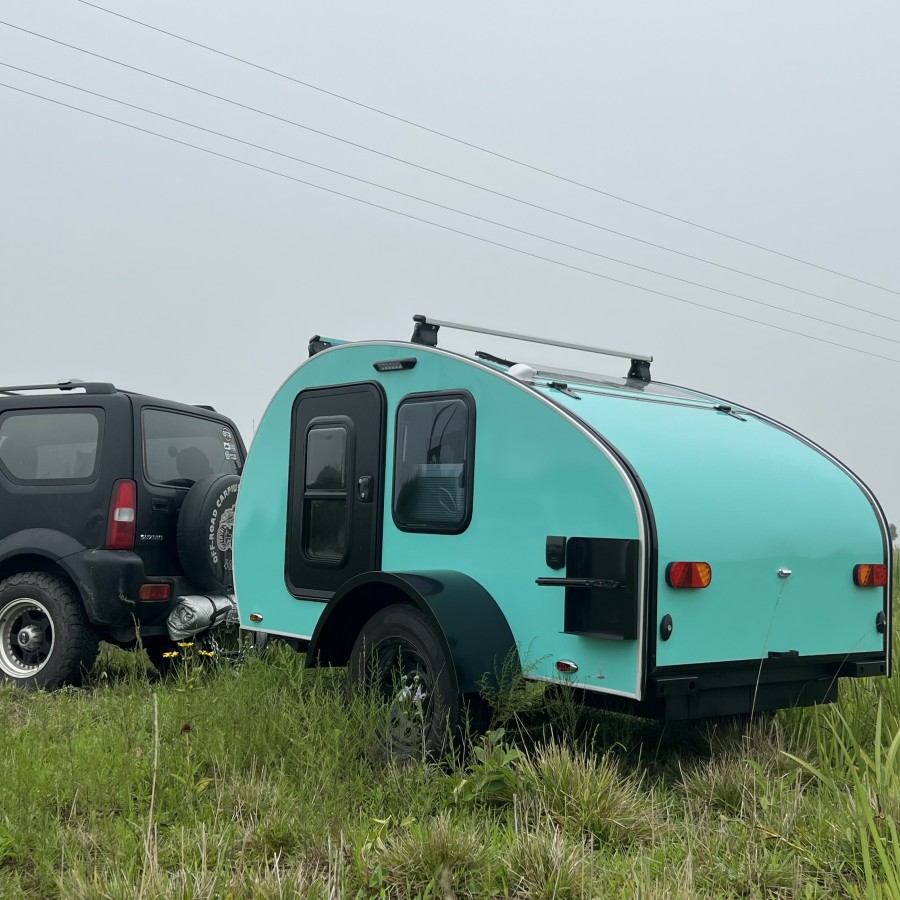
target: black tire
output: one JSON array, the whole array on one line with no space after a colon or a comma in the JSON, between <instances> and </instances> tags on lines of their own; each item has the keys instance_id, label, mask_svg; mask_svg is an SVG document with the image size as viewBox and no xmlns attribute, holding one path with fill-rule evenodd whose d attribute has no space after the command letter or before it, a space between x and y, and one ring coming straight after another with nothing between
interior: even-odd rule
<instances>
[{"instance_id":1,"label":"black tire","mask_svg":"<svg viewBox=\"0 0 900 900\"><path fill-rule=\"evenodd\" d=\"M152 665L162 677L166 677L173 669L176 657L167 657L163 655L179 649L167 636L160 637L155 636L142 639L141 643Z\"/></svg>"},{"instance_id":2,"label":"black tire","mask_svg":"<svg viewBox=\"0 0 900 900\"><path fill-rule=\"evenodd\" d=\"M71 583L59 576L37 572L28 572L11 576L0 582L0 679L32 689L40 688L51 689L66 685L80 685L96 659L99 647L99 640Z\"/></svg>"},{"instance_id":3,"label":"black tire","mask_svg":"<svg viewBox=\"0 0 900 900\"><path fill-rule=\"evenodd\" d=\"M191 487L182 505L179 515L177 533L178 556L185 572L201 591L228 593L233 590L232 547L233 519L239 484L238 476L214 474L201 479Z\"/></svg>"},{"instance_id":4,"label":"black tire","mask_svg":"<svg viewBox=\"0 0 900 900\"><path fill-rule=\"evenodd\" d=\"M430 621L422 612L408 605L391 605L374 614L365 625L354 643L349 664L351 678L363 689L378 692L387 704L389 717L384 738L386 748L399 758L417 758L439 755L447 746L449 738L458 731L460 716L460 698L454 689L453 664L445 653Z\"/></svg>"}]
</instances>

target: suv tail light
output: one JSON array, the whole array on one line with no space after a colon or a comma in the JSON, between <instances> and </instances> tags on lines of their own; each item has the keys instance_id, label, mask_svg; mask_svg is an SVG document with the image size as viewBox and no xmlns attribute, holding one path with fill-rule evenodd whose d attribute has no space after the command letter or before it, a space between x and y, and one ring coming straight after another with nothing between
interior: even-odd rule
<instances>
[{"instance_id":1,"label":"suv tail light","mask_svg":"<svg viewBox=\"0 0 900 900\"><path fill-rule=\"evenodd\" d=\"M123 479L115 482L112 493L109 512L106 543L106 549L115 550L133 550L135 542L136 522L136 485L134 481Z\"/></svg>"}]
</instances>

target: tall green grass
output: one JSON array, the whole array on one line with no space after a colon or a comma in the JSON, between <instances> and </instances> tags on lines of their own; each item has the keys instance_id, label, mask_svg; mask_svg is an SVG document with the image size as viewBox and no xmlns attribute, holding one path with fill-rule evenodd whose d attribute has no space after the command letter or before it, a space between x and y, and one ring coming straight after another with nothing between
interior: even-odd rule
<instances>
[{"instance_id":1,"label":"tall green grass","mask_svg":"<svg viewBox=\"0 0 900 900\"><path fill-rule=\"evenodd\" d=\"M105 651L84 688L44 695L0 686L0 898L129 898L546 897L900 897L900 678L847 681L834 707L781 712L772 720L752 724L665 725L585 710L562 693L536 714L532 685L515 685L501 705L502 719L466 753L427 763L395 763L380 750L383 709L350 689L343 671L305 670L302 657L281 646L235 670L189 659L169 680L159 680L139 655Z\"/></svg>"}]
</instances>

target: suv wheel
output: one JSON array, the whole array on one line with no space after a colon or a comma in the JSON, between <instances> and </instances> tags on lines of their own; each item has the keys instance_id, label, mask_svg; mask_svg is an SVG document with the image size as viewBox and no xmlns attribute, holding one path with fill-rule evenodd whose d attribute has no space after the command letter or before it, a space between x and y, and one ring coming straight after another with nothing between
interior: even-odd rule
<instances>
[{"instance_id":1,"label":"suv wheel","mask_svg":"<svg viewBox=\"0 0 900 900\"><path fill-rule=\"evenodd\" d=\"M0 582L0 678L28 688L54 688L66 684L78 685L93 664L98 652L98 637L89 624L85 612L70 583L58 576L34 572L11 576Z\"/></svg>"}]
</instances>

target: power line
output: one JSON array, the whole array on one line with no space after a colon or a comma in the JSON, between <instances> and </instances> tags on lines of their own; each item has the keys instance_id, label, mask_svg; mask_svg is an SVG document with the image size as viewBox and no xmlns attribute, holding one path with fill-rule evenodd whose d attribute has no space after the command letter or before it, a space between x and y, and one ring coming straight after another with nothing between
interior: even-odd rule
<instances>
[{"instance_id":1,"label":"power line","mask_svg":"<svg viewBox=\"0 0 900 900\"><path fill-rule=\"evenodd\" d=\"M263 172L414 221L551 264L658 296L793 335L867 356L899 364L900 359L885 356L738 314L609 276L449 226L311 182L182 140L23 89L0 81L0 86L31 97L143 133Z\"/></svg>"},{"instance_id":2,"label":"power line","mask_svg":"<svg viewBox=\"0 0 900 900\"><path fill-rule=\"evenodd\" d=\"M107 101L112 102L181 125L228 140L369 186L373 187L487 224L512 231L519 234L636 269L785 313L869 337L900 345L900 340L839 323L725 290L629 262L585 248L523 229L375 182L246 140L134 104L20 67L0 61L1 66Z\"/></svg>"},{"instance_id":3,"label":"power line","mask_svg":"<svg viewBox=\"0 0 900 900\"><path fill-rule=\"evenodd\" d=\"M229 53L85 0L77 0L84 5L231 60L267 73L404 124L532 171L689 226L792 261L880 290L899 296L899 291L847 274L736 236L725 232L632 200L511 157L477 144L437 130L306 81Z\"/></svg>"},{"instance_id":4,"label":"power line","mask_svg":"<svg viewBox=\"0 0 900 900\"><path fill-rule=\"evenodd\" d=\"M640 237L567 214L416 163L313 127L205 90L159 74L13 24L0 19L0 24L41 39L193 92L301 129L437 176L523 205L544 212L657 249L768 284L789 290L849 309L889 321L896 322L900 321L894 317L768 278L647 240Z\"/></svg>"}]
</instances>

